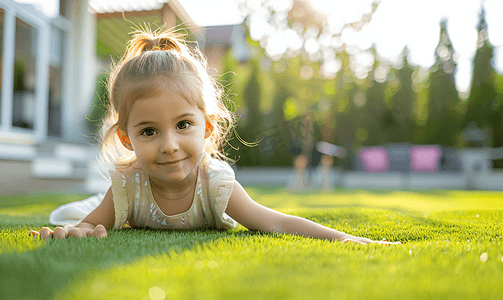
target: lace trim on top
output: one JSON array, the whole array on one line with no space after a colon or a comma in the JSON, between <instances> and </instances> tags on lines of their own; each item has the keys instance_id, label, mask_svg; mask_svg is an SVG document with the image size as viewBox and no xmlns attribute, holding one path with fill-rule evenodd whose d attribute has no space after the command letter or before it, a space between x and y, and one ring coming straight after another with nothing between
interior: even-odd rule
<instances>
[{"instance_id":1,"label":"lace trim on top","mask_svg":"<svg viewBox=\"0 0 503 300\"><path fill-rule=\"evenodd\" d=\"M236 228L238 223L225 213L230 197L232 193L235 179L233 170L225 163L216 160L211 163L212 170L209 172L215 174L215 178L211 182L210 191L210 199L216 199L213 207L216 218L216 224L217 228L226 229Z\"/></svg>"},{"instance_id":2,"label":"lace trim on top","mask_svg":"<svg viewBox=\"0 0 503 300\"><path fill-rule=\"evenodd\" d=\"M112 191L114 206L115 216L115 220L113 228L118 229L122 228L126 224L128 217L128 194L126 184L127 183L126 179L122 173L112 170L109 171L112 183Z\"/></svg>"}]
</instances>

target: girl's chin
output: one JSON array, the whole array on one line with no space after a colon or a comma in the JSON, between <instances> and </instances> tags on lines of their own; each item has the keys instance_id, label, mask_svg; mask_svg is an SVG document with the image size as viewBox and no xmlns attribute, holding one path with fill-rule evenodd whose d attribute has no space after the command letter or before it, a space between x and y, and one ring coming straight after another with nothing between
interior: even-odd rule
<instances>
[{"instance_id":1,"label":"girl's chin","mask_svg":"<svg viewBox=\"0 0 503 300\"><path fill-rule=\"evenodd\" d=\"M179 184L185 182L183 181L187 181L190 176L185 175L177 176L163 176L149 175L149 177L151 181L153 180L157 183L165 185L170 184Z\"/></svg>"},{"instance_id":2,"label":"girl's chin","mask_svg":"<svg viewBox=\"0 0 503 300\"><path fill-rule=\"evenodd\" d=\"M171 183L180 183L184 181L190 181L196 178L196 172L197 168L193 169L188 168L187 170L181 169L183 168L179 168L167 172L162 170L158 169L156 171L149 174L149 177L154 178L160 181L163 181L168 184Z\"/></svg>"}]
</instances>

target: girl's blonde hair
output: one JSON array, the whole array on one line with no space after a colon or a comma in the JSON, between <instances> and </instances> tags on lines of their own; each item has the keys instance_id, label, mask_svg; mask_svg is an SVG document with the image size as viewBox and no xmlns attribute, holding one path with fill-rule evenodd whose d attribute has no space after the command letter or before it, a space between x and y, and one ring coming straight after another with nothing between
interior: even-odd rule
<instances>
[{"instance_id":1,"label":"girl's blonde hair","mask_svg":"<svg viewBox=\"0 0 503 300\"><path fill-rule=\"evenodd\" d=\"M226 159L223 149L226 139L234 125L234 116L224 105L222 99L222 91L213 78L208 75L206 61L198 49L188 47L183 39L183 35L169 30L159 29L155 31L145 30L135 31L123 57L112 69L108 83L109 96L110 101L107 114L103 121L101 157L105 163L113 164L117 167L131 166L136 160L134 153L126 149L121 143L117 134L118 129L126 131L128 119L131 107L136 100L152 98L162 94L167 89L177 94L202 111L213 128L212 135L205 140L204 150L212 157Z\"/></svg>"}]
</instances>

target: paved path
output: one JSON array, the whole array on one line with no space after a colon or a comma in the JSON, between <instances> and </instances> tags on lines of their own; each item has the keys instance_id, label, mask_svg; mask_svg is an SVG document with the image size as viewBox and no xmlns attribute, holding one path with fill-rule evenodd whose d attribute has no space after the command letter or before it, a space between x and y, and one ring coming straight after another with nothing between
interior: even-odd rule
<instances>
[{"instance_id":1,"label":"paved path","mask_svg":"<svg viewBox=\"0 0 503 300\"><path fill-rule=\"evenodd\" d=\"M32 175L31 169L32 163L28 161L22 161L0 160L0 195L12 194L35 193L46 191L54 191L71 192L79 190L85 183L85 179L57 179L39 178Z\"/></svg>"},{"instance_id":2,"label":"paved path","mask_svg":"<svg viewBox=\"0 0 503 300\"><path fill-rule=\"evenodd\" d=\"M503 190L503 172L481 175L467 179L463 173L448 173L442 172L430 174L422 173L411 173L405 174L394 172L382 173L348 172L344 173L338 172L334 169L331 173L332 186L343 186L349 189L383 189L387 190L412 189L462 189ZM103 177L106 172L99 173L100 167L96 166L92 169L86 179L52 179L36 177L32 175L30 162L0 160L0 195L5 194L37 193L49 191L90 194L106 192L111 183ZM237 180L243 185L263 185L288 186L293 180L293 169L286 167L252 167L235 169ZM315 186L320 180L319 174L315 172L310 181L314 180Z\"/></svg>"}]
</instances>

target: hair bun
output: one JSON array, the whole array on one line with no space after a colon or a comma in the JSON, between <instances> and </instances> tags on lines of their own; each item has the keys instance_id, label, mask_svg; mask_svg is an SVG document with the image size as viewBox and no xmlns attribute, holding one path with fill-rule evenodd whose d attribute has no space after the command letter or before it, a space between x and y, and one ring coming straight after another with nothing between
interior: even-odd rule
<instances>
[{"instance_id":1,"label":"hair bun","mask_svg":"<svg viewBox=\"0 0 503 300\"><path fill-rule=\"evenodd\" d=\"M129 43L123 60L127 60L140 55L144 52L151 51L169 51L171 50L183 54L183 49L185 48L185 44L183 40L183 34L174 32L169 30L163 31L158 30L154 31L146 30L136 30L131 41Z\"/></svg>"},{"instance_id":2,"label":"hair bun","mask_svg":"<svg viewBox=\"0 0 503 300\"><path fill-rule=\"evenodd\" d=\"M153 45L154 46L150 49L153 50L165 50L163 51L172 50L181 53L181 49L179 45L180 41L177 36L173 34L173 36L169 36L169 33L165 33L160 36L152 41Z\"/></svg>"}]
</instances>

